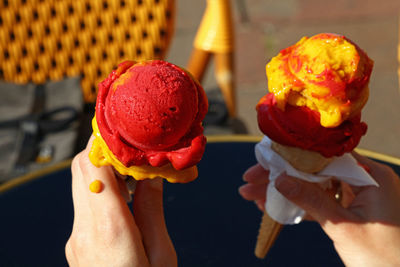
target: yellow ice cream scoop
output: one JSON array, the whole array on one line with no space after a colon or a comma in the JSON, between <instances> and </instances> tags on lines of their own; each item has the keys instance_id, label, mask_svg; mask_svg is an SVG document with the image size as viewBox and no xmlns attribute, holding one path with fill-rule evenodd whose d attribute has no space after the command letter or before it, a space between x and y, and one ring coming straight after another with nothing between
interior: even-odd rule
<instances>
[{"instance_id":1,"label":"yellow ice cream scoop","mask_svg":"<svg viewBox=\"0 0 400 267\"><path fill-rule=\"evenodd\" d=\"M117 159L113 153L110 150L101 136L96 121L96 117L94 117L92 121L93 135L96 137L93 142L89 156L92 163L97 167L111 165L115 168L118 173L122 175L128 175L133 177L137 180L150 179L158 177L161 177L172 183L178 183L176 182L184 183L189 182L197 178L198 174L197 166L195 165L182 170L177 170L169 163L160 167L155 167L148 165L133 166L127 167Z\"/></svg>"},{"instance_id":2,"label":"yellow ice cream scoop","mask_svg":"<svg viewBox=\"0 0 400 267\"><path fill-rule=\"evenodd\" d=\"M321 125L328 128L337 126L354 115L359 113L367 101L369 93L368 84L373 66L373 62L364 51L346 37L328 33L321 33L310 38L304 37L297 43L283 50L267 64L266 69L268 80L269 91L274 94L279 108L284 111L286 104L294 106L306 106L311 109L319 112Z\"/></svg>"}]
</instances>

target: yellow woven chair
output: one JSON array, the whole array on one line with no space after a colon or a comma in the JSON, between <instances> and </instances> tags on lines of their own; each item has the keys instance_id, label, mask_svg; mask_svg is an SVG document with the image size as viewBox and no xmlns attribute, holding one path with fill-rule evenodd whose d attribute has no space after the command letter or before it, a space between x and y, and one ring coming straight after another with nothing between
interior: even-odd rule
<instances>
[{"instance_id":1,"label":"yellow woven chair","mask_svg":"<svg viewBox=\"0 0 400 267\"><path fill-rule=\"evenodd\" d=\"M59 80L66 76L82 75L81 85L85 102L90 103L95 101L97 85L120 62L127 59L139 60L164 58L173 34L175 11L174 0L86 0L82 1L70 0L5 0L0 2L0 79L11 82L18 83L32 82L36 84L44 83L48 80Z\"/></svg>"}]
</instances>

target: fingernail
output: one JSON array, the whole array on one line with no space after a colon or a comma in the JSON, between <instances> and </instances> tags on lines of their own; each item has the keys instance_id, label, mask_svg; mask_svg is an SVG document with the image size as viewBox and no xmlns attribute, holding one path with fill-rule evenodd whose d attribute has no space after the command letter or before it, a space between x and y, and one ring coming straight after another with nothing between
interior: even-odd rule
<instances>
[{"instance_id":1,"label":"fingernail","mask_svg":"<svg viewBox=\"0 0 400 267\"><path fill-rule=\"evenodd\" d=\"M243 173L242 178L243 181L247 181L247 174L249 173L250 169L247 170Z\"/></svg>"},{"instance_id":2,"label":"fingernail","mask_svg":"<svg viewBox=\"0 0 400 267\"><path fill-rule=\"evenodd\" d=\"M287 197L293 197L298 196L301 188L301 184L299 182L296 178L292 178L285 176L281 176L279 177L278 177L275 183L275 185L279 192L286 196Z\"/></svg>"},{"instance_id":3,"label":"fingernail","mask_svg":"<svg viewBox=\"0 0 400 267\"><path fill-rule=\"evenodd\" d=\"M243 184L245 185L241 185L238 189L238 191L240 195L243 195L243 193L246 193L246 189L248 186L248 184Z\"/></svg>"},{"instance_id":4,"label":"fingernail","mask_svg":"<svg viewBox=\"0 0 400 267\"><path fill-rule=\"evenodd\" d=\"M264 211L265 209L265 202L262 200L259 200L255 201L255 203L259 210Z\"/></svg>"}]
</instances>

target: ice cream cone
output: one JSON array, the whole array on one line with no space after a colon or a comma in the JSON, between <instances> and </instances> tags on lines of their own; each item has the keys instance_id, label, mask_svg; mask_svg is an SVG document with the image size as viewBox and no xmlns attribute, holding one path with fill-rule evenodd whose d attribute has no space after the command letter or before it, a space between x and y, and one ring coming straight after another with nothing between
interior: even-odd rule
<instances>
[{"instance_id":1,"label":"ice cream cone","mask_svg":"<svg viewBox=\"0 0 400 267\"><path fill-rule=\"evenodd\" d=\"M295 168L300 171L308 173L316 173L322 170L325 166L331 162L333 158L327 158L316 152L304 150L299 148L286 146L272 141L271 148ZM279 223L275 221L264 211L264 213L260 226L255 249L255 255L259 258L264 258L276 240L283 226Z\"/></svg>"},{"instance_id":2,"label":"ice cream cone","mask_svg":"<svg viewBox=\"0 0 400 267\"><path fill-rule=\"evenodd\" d=\"M271 148L283 158L291 164L291 166L295 168L300 171L308 173L316 173L320 171L328 164L332 161L333 157L328 158L323 156L317 152L305 150L295 147L286 146L272 141Z\"/></svg>"},{"instance_id":3,"label":"ice cream cone","mask_svg":"<svg viewBox=\"0 0 400 267\"><path fill-rule=\"evenodd\" d=\"M364 51L349 39L341 35L329 33L322 33L309 37L304 37L295 44L282 50L266 65L269 93L264 96L257 105L257 117L260 130L272 140L271 148L296 169L304 173L318 173L323 169L336 157L352 151L358 144L361 137L367 132L367 125L361 121L361 110L368 100L369 92L369 81L373 66L373 62ZM281 226L265 215L260 230L256 252L257 257L264 257L275 240ZM263 238L265 230L268 235L267 241Z\"/></svg>"},{"instance_id":4,"label":"ice cream cone","mask_svg":"<svg viewBox=\"0 0 400 267\"><path fill-rule=\"evenodd\" d=\"M259 233L257 237L257 241L254 254L255 253L256 257L261 259L265 258L266 255L271 247L274 243L278 236L283 226L284 225L282 225L275 221L268 215L266 211L264 211L264 212L261 223L259 229Z\"/></svg>"}]
</instances>

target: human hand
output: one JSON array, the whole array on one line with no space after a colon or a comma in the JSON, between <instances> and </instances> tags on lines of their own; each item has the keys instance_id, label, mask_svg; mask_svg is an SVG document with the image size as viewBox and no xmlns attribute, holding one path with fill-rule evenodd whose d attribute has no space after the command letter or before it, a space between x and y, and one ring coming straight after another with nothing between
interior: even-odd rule
<instances>
[{"instance_id":1,"label":"human hand","mask_svg":"<svg viewBox=\"0 0 400 267\"><path fill-rule=\"evenodd\" d=\"M70 266L177 266L176 252L168 234L164 219L162 195L163 189L161 178L144 180L137 183L133 204L134 216L130 211L120 191L125 189L124 181L115 177L112 167L95 167L90 161L88 155L91 145L91 140L86 149L77 155L72 161L72 192L75 215L72 232L65 249L67 259ZM103 190L97 195L89 190L89 184L97 179L103 183Z\"/></svg>"},{"instance_id":2,"label":"human hand","mask_svg":"<svg viewBox=\"0 0 400 267\"><path fill-rule=\"evenodd\" d=\"M371 175L378 183L380 187L370 186L357 187L343 184L343 203L338 203L332 196L332 192L325 191L315 184L307 182L285 175L280 176L275 183L277 189L288 199L306 211L308 215L307 218L318 222L326 233L332 240L337 251L346 266L400 266L400 180L393 170L387 166L373 161L354 153L355 158L362 164L368 167ZM255 201L264 211L265 194L268 181L268 171L262 170L261 165L254 165L244 175L244 180L249 183L239 189L240 194L246 199Z\"/></svg>"},{"instance_id":3,"label":"human hand","mask_svg":"<svg viewBox=\"0 0 400 267\"><path fill-rule=\"evenodd\" d=\"M265 170L260 164L255 164L257 165L252 166L248 169L247 169L243 175L243 180L247 183L239 188L239 194L245 199L250 201L254 201L258 209L263 212L265 210L266 194L267 187L269 183L269 170Z\"/></svg>"}]
</instances>

